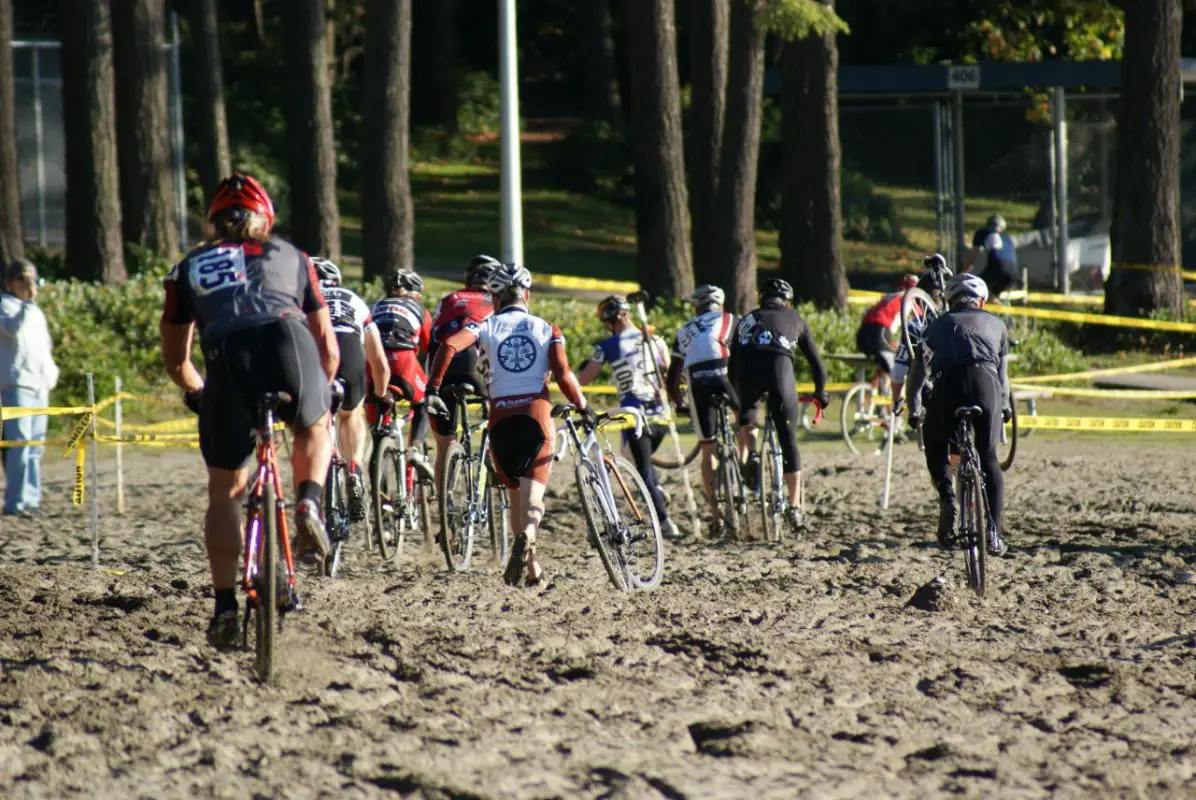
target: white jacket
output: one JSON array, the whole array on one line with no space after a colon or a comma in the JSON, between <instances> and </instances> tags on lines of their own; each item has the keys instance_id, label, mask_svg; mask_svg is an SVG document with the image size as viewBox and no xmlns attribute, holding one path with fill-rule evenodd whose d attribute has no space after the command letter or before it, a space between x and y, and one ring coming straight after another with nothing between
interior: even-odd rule
<instances>
[{"instance_id":1,"label":"white jacket","mask_svg":"<svg viewBox=\"0 0 1196 800\"><path fill-rule=\"evenodd\" d=\"M23 302L13 295L5 293L0 295L0 386L18 386L35 389L48 390L55 388L60 371L52 358L52 342L46 318L41 309L34 302Z\"/></svg>"}]
</instances>

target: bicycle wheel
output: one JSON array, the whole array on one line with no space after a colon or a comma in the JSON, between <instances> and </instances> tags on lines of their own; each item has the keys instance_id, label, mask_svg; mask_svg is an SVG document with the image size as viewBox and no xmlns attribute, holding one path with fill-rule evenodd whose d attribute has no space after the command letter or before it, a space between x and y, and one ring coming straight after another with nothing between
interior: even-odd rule
<instances>
[{"instance_id":1,"label":"bicycle wheel","mask_svg":"<svg viewBox=\"0 0 1196 800\"><path fill-rule=\"evenodd\" d=\"M664 544L658 516L650 494L634 464L621 457L607 458L608 478L619 520L618 535L613 543L616 555L632 588L646 590L656 587L662 578L664 566Z\"/></svg>"},{"instance_id":2,"label":"bicycle wheel","mask_svg":"<svg viewBox=\"0 0 1196 800\"><path fill-rule=\"evenodd\" d=\"M813 421L815 414L810 411L814 403L805 402L801 402L799 414L799 426L806 434L814 434L815 428Z\"/></svg>"},{"instance_id":3,"label":"bicycle wheel","mask_svg":"<svg viewBox=\"0 0 1196 800\"><path fill-rule=\"evenodd\" d=\"M404 531L401 522L405 501L405 483L398 471L398 459L397 446L390 436L378 440L371 463L371 477L374 526L374 537L383 561L391 561L403 548Z\"/></svg>"},{"instance_id":4,"label":"bicycle wheel","mask_svg":"<svg viewBox=\"0 0 1196 800\"><path fill-rule=\"evenodd\" d=\"M350 523L346 483L347 471L343 461L335 458L330 466L325 488L325 527L333 550L325 560L324 570L326 577L335 578L339 574L345 543L349 537Z\"/></svg>"},{"instance_id":5,"label":"bicycle wheel","mask_svg":"<svg viewBox=\"0 0 1196 800\"><path fill-rule=\"evenodd\" d=\"M921 344L922 335L926 329L940 314L939 307L927 292L915 287L906 290L902 300L901 311L902 343L911 358L917 345Z\"/></svg>"},{"instance_id":6,"label":"bicycle wheel","mask_svg":"<svg viewBox=\"0 0 1196 800\"><path fill-rule=\"evenodd\" d=\"M983 492L983 482L974 455L960 464L957 496L960 503L960 536L964 553L968 585L979 596L985 595L986 581L988 515Z\"/></svg>"},{"instance_id":7,"label":"bicycle wheel","mask_svg":"<svg viewBox=\"0 0 1196 800\"><path fill-rule=\"evenodd\" d=\"M258 572L255 586L257 597L255 620L255 669L261 682L268 683L272 681L276 670L278 624L279 620L277 590L277 579L279 551L277 515L279 511L274 492L273 477L268 471L263 485L261 545L258 556Z\"/></svg>"},{"instance_id":8,"label":"bicycle wheel","mask_svg":"<svg viewBox=\"0 0 1196 800\"><path fill-rule=\"evenodd\" d=\"M509 517L509 510L510 506L507 487L498 483L496 478L491 475L491 484L488 490L489 499L488 520L490 543L495 564L505 566L509 554L509 536L510 532Z\"/></svg>"},{"instance_id":9,"label":"bicycle wheel","mask_svg":"<svg viewBox=\"0 0 1196 800\"><path fill-rule=\"evenodd\" d=\"M434 521L432 515L432 499L434 495L432 485L417 480L414 485L415 496L414 509L414 518L412 522L412 530L419 530L423 537L423 548L427 553L432 550L434 538Z\"/></svg>"},{"instance_id":10,"label":"bicycle wheel","mask_svg":"<svg viewBox=\"0 0 1196 800\"><path fill-rule=\"evenodd\" d=\"M999 454L1001 455L1000 468L1002 472L1008 471L1012 466L1016 457L1017 447L1017 441L1019 436L1018 421L1018 417L1015 401L1012 405L1012 414L1006 436L1006 440L1005 444L1000 446ZM1002 455L1001 450L1004 451Z\"/></svg>"},{"instance_id":11,"label":"bicycle wheel","mask_svg":"<svg viewBox=\"0 0 1196 800\"><path fill-rule=\"evenodd\" d=\"M863 438L872 441L876 427L876 388L867 383L859 383L852 387L845 396L840 412L842 435L849 450L853 453L859 454Z\"/></svg>"},{"instance_id":12,"label":"bicycle wheel","mask_svg":"<svg viewBox=\"0 0 1196 800\"><path fill-rule=\"evenodd\" d=\"M472 464L462 445L454 441L447 452L442 486L439 499L441 522L440 543L449 571L456 572L467 570L472 557L474 534L476 525L472 508L475 481L472 475Z\"/></svg>"},{"instance_id":13,"label":"bicycle wheel","mask_svg":"<svg viewBox=\"0 0 1196 800\"><path fill-rule=\"evenodd\" d=\"M588 537L590 545L596 549L608 577L617 590L624 591L630 589L629 577L622 568L612 547L608 531L613 527L611 511L603 496L603 489L596 465L579 457L576 462L575 475L579 496L589 533Z\"/></svg>"},{"instance_id":14,"label":"bicycle wheel","mask_svg":"<svg viewBox=\"0 0 1196 800\"><path fill-rule=\"evenodd\" d=\"M769 426L766 432L760 463L760 476L759 505L762 522L762 529L765 539L772 542L779 542L782 537L783 523L782 516L785 503L785 489L783 481L783 470L779 449L774 430Z\"/></svg>"}]
</instances>

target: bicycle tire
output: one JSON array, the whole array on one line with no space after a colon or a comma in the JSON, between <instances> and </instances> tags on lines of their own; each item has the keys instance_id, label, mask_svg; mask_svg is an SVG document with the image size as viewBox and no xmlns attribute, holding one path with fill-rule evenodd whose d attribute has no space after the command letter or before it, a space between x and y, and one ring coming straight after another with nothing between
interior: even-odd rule
<instances>
[{"instance_id":1,"label":"bicycle tire","mask_svg":"<svg viewBox=\"0 0 1196 800\"><path fill-rule=\"evenodd\" d=\"M619 591L626 591L630 589L628 578L609 549L606 531L610 516L600 498L601 481L596 472L597 467L591 462L583 460L579 457L576 461L575 476L580 500L589 532L590 545L597 550L601 562L612 584Z\"/></svg>"},{"instance_id":2,"label":"bicycle tire","mask_svg":"<svg viewBox=\"0 0 1196 800\"><path fill-rule=\"evenodd\" d=\"M875 415L875 387L868 383L860 383L850 388L843 401L840 414L842 436L850 452L857 454L861 452L855 441L866 431L870 441L874 427L872 421Z\"/></svg>"},{"instance_id":3,"label":"bicycle tire","mask_svg":"<svg viewBox=\"0 0 1196 800\"><path fill-rule=\"evenodd\" d=\"M446 455L439 501L441 520L439 543L448 568L450 572L462 572L469 568L472 556L475 523L471 519L471 508L474 483L470 474L470 460L463 446L457 441L450 445ZM457 479L463 480L463 487L457 488Z\"/></svg>"},{"instance_id":4,"label":"bicycle tire","mask_svg":"<svg viewBox=\"0 0 1196 800\"><path fill-rule=\"evenodd\" d=\"M921 344L921 336L927 325L940 315L941 309L928 293L918 287L913 287L906 290L902 298L901 311L902 342L912 359L916 346ZM925 320L919 325L910 324L911 316ZM914 307L921 307L924 312L920 315L911 315Z\"/></svg>"},{"instance_id":5,"label":"bicycle tire","mask_svg":"<svg viewBox=\"0 0 1196 800\"><path fill-rule=\"evenodd\" d=\"M329 468L329 476L325 488L325 527L332 549L324 563L324 573L326 577L336 578L339 573L345 542L348 537L350 522L346 488L347 470L343 462L334 461Z\"/></svg>"},{"instance_id":6,"label":"bicycle tire","mask_svg":"<svg viewBox=\"0 0 1196 800\"><path fill-rule=\"evenodd\" d=\"M431 484L416 481L415 486L416 497L414 507L417 511L418 517L418 528L423 536L423 548L425 552L431 552L434 540L434 522L432 516L432 488Z\"/></svg>"},{"instance_id":7,"label":"bicycle tire","mask_svg":"<svg viewBox=\"0 0 1196 800\"><path fill-rule=\"evenodd\" d=\"M736 469L733 458L724 454L720 454L720 462L718 471L720 487L720 504L723 510L723 518L732 537L738 538L741 532L735 476Z\"/></svg>"},{"instance_id":8,"label":"bicycle tire","mask_svg":"<svg viewBox=\"0 0 1196 800\"><path fill-rule=\"evenodd\" d=\"M983 493L983 482L976 459L972 457L960 465L961 478L958 483L961 491L956 494L960 499L960 528L968 585L979 596L983 598L986 588L988 516Z\"/></svg>"},{"instance_id":9,"label":"bicycle tire","mask_svg":"<svg viewBox=\"0 0 1196 800\"><path fill-rule=\"evenodd\" d=\"M763 533L766 540L776 543L781 541L783 527L782 512L785 491L780 453L774 430L768 425L764 441L760 460L759 493L759 502Z\"/></svg>"},{"instance_id":10,"label":"bicycle tire","mask_svg":"<svg viewBox=\"0 0 1196 800\"><path fill-rule=\"evenodd\" d=\"M1011 468L1014 463L1017 451L1017 444L1019 436L1018 420L1018 416L1016 408L1016 401L1012 405L1012 415L1010 421L1010 429L1006 438L1008 451L1000 463L1000 468L1002 472L1006 472Z\"/></svg>"},{"instance_id":11,"label":"bicycle tire","mask_svg":"<svg viewBox=\"0 0 1196 800\"><path fill-rule=\"evenodd\" d=\"M402 550L404 535L401 518L405 501L405 484L398 474L395 442L390 436L377 440L371 461L371 477L374 525L373 538L377 545L383 562L393 560Z\"/></svg>"},{"instance_id":12,"label":"bicycle tire","mask_svg":"<svg viewBox=\"0 0 1196 800\"><path fill-rule=\"evenodd\" d=\"M510 537L510 527L508 514L509 506L508 488L493 480L488 490L489 499L488 524L490 539L494 562L501 567L505 565L509 555Z\"/></svg>"},{"instance_id":13,"label":"bicycle tire","mask_svg":"<svg viewBox=\"0 0 1196 800\"><path fill-rule=\"evenodd\" d=\"M669 459L659 454L653 454L651 458L652 464L658 468L667 469L680 469L688 466L694 462L700 453L700 446L695 444L693 448L685 457L683 461L679 462Z\"/></svg>"},{"instance_id":14,"label":"bicycle tire","mask_svg":"<svg viewBox=\"0 0 1196 800\"><path fill-rule=\"evenodd\" d=\"M808 402L799 402L800 409L798 422L801 430L808 434L814 434L816 429L813 420L813 415L809 412L813 404Z\"/></svg>"},{"instance_id":15,"label":"bicycle tire","mask_svg":"<svg viewBox=\"0 0 1196 800\"><path fill-rule=\"evenodd\" d=\"M279 620L277 590L277 578L279 549L277 517L279 510L274 494L273 472L267 469L262 494L262 540L259 554L255 624L255 670L261 683L270 684L276 675L278 624Z\"/></svg>"},{"instance_id":16,"label":"bicycle tire","mask_svg":"<svg viewBox=\"0 0 1196 800\"><path fill-rule=\"evenodd\" d=\"M620 565L631 587L640 590L649 590L656 587L662 579L664 568L664 544L659 519L650 494L634 464L619 455L613 458L613 471L618 474L609 476L618 516L628 530L627 542L617 542L614 548ZM641 554L650 557L650 568L644 571L638 570L635 565L639 563ZM628 507L625 514L619 503L620 496L625 500ZM612 470L612 460L606 460L607 470Z\"/></svg>"}]
</instances>

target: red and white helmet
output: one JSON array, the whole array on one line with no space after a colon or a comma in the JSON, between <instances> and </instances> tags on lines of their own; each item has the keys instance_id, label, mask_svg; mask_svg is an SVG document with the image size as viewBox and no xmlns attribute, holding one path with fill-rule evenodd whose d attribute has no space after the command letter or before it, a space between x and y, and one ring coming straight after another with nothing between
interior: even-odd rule
<instances>
[{"instance_id":1,"label":"red and white helmet","mask_svg":"<svg viewBox=\"0 0 1196 800\"><path fill-rule=\"evenodd\" d=\"M220 213L230 209L238 208L265 216L269 228L273 227L275 216L274 207L271 199L261 183L253 176L239 172L235 172L219 183L209 208L207 217L210 222Z\"/></svg>"}]
</instances>

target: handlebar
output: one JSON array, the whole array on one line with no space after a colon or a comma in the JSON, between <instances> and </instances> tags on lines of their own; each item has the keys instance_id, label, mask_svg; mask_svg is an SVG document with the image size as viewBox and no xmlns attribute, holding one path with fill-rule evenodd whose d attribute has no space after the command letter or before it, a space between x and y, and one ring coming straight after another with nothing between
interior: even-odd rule
<instances>
[{"instance_id":1,"label":"handlebar","mask_svg":"<svg viewBox=\"0 0 1196 800\"><path fill-rule=\"evenodd\" d=\"M802 403L808 403L814 405L816 409L816 412L812 424L817 425L822 419L824 415L824 408L818 401L814 395L800 395L798 399Z\"/></svg>"},{"instance_id":2,"label":"handlebar","mask_svg":"<svg viewBox=\"0 0 1196 800\"><path fill-rule=\"evenodd\" d=\"M647 424L643 411L637 407L623 407L597 414L597 428L604 428L607 424L617 420L630 418L637 439L641 436ZM557 437L558 443L553 457L555 462L562 460L567 454L570 447L568 430L558 430ZM552 410L552 416L556 418L569 419L571 415L578 414L576 407L569 403L559 403Z\"/></svg>"}]
</instances>

